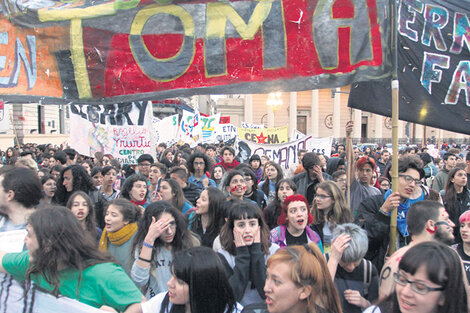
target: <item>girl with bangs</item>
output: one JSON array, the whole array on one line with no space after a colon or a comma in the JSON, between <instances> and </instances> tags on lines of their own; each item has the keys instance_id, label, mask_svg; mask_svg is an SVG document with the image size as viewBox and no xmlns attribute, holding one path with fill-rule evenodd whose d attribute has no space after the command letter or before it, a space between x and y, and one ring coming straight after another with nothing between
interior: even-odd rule
<instances>
[{"instance_id":1,"label":"girl with bangs","mask_svg":"<svg viewBox=\"0 0 470 313\"><path fill-rule=\"evenodd\" d=\"M266 259L280 247L275 244L271 244L269 240L269 230L264 221L261 210L255 205L246 201L234 203L227 213L227 220L221 231L220 238L222 248L218 252L223 256L222 260L224 264L229 281L235 295L235 299L244 306L250 304L263 302L264 297L264 293L263 289L266 277Z\"/></svg>"},{"instance_id":2,"label":"girl with bangs","mask_svg":"<svg viewBox=\"0 0 470 313\"><path fill-rule=\"evenodd\" d=\"M331 238L336 225L340 224L349 223L353 221L352 213L347 205L343 194L339 186L334 181L326 181L321 183L317 186L316 193L312 205L313 222L311 226L314 231L318 233L324 245L325 253L329 253L331 249Z\"/></svg>"},{"instance_id":3,"label":"girl with bangs","mask_svg":"<svg viewBox=\"0 0 470 313\"><path fill-rule=\"evenodd\" d=\"M395 292L376 305L370 307L363 312L366 313L406 313L410 312L429 313L441 312L444 313L468 313L467 305L468 301L466 292L461 260L455 251L445 245L432 241L428 241L416 245L410 248L403 256L399 264L399 270L393 274L395 282Z\"/></svg>"},{"instance_id":4,"label":"girl with bangs","mask_svg":"<svg viewBox=\"0 0 470 313\"><path fill-rule=\"evenodd\" d=\"M142 289L147 300L162 292L168 290L167 283L171 278L171 266L174 254L179 251L195 246L199 246L199 242L189 231L183 214L167 201L158 201L150 204L145 211L142 219L140 220L138 230L133 242L132 251L134 251L134 260L130 275L135 284Z\"/></svg>"},{"instance_id":5,"label":"girl with bangs","mask_svg":"<svg viewBox=\"0 0 470 313\"><path fill-rule=\"evenodd\" d=\"M142 304L142 313L233 313L240 312L241 307L237 307L233 292L227 279L220 259L215 252L206 247L196 247L175 253L175 257L172 266L172 276L168 283L168 292L163 292L146 302Z\"/></svg>"},{"instance_id":6,"label":"girl with bangs","mask_svg":"<svg viewBox=\"0 0 470 313\"><path fill-rule=\"evenodd\" d=\"M338 294L329 273L325 259L317 245L313 243L309 243L308 245L287 247L280 249L272 256L267 260L267 275L264 289L266 300L267 308L270 313L340 313L342 312Z\"/></svg>"},{"instance_id":7,"label":"girl with bangs","mask_svg":"<svg viewBox=\"0 0 470 313\"><path fill-rule=\"evenodd\" d=\"M298 194L289 196L285 199L281 215L278 220L279 226L271 230L271 242L275 243L281 247L293 245L299 245L306 244L310 242L315 242L323 253L322 243L319 235L308 226L314 220L310 213L308 203L304 196Z\"/></svg>"}]
</instances>

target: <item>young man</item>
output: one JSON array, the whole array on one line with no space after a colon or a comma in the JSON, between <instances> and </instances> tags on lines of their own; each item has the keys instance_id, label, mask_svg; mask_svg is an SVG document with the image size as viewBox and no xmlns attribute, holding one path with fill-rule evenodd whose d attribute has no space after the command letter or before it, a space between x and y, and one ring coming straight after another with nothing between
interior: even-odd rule
<instances>
[{"instance_id":1,"label":"young man","mask_svg":"<svg viewBox=\"0 0 470 313\"><path fill-rule=\"evenodd\" d=\"M210 170L210 162L208 157L204 154L200 152L194 152L190 157L187 163L188 170L192 175L188 178L188 182L194 184L200 188L200 189L204 189L210 186L216 187L214 180L210 179L208 175L208 171Z\"/></svg>"},{"instance_id":2,"label":"young man","mask_svg":"<svg viewBox=\"0 0 470 313\"><path fill-rule=\"evenodd\" d=\"M384 173L387 166L390 165L390 152L387 150L383 150L380 158L377 162L377 166L380 168L380 172L383 173Z\"/></svg>"},{"instance_id":3,"label":"young man","mask_svg":"<svg viewBox=\"0 0 470 313\"><path fill-rule=\"evenodd\" d=\"M234 149L228 146L224 146L221 150L220 152L222 157L222 161L213 165L222 165L225 169L227 171L236 167L240 164L235 158L235 153Z\"/></svg>"},{"instance_id":4,"label":"young man","mask_svg":"<svg viewBox=\"0 0 470 313\"><path fill-rule=\"evenodd\" d=\"M444 162L444 166L438 173L435 177L435 178L432 185L432 189L433 189L439 192L439 191L444 189L447 179L450 170L451 170L455 167L456 163L456 158L455 154L449 153L445 153L443 157Z\"/></svg>"},{"instance_id":5,"label":"young man","mask_svg":"<svg viewBox=\"0 0 470 313\"><path fill-rule=\"evenodd\" d=\"M449 218L449 216L442 204L437 201L427 200L422 200L411 205L406 219L409 233L412 240L410 244L397 250L387 261L383 268L380 276L379 291L379 295L381 299L387 297L394 289L393 273L397 271L399 263L401 259L408 249L417 244L427 241L437 241L447 245L452 244L454 240L453 229L455 226Z\"/></svg>"},{"instance_id":6,"label":"young man","mask_svg":"<svg viewBox=\"0 0 470 313\"><path fill-rule=\"evenodd\" d=\"M196 206L196 201L199 197L202 191L197 185L188 182L187 179L188 179L186 170L184 168L180 167L173 167L170 172L170 178L175 180L180 185L183 190L183 191L185 198L195 206Z\"/></svg>"},{"instance_id":7,"label":"young man","mask_svg":"<svg viewBox=\"0 0 470 313\"><path fill-rule=\"evenodd\" d=\"M164 164L160 163L155 163L150 166L149 179L150 184L149 189L151 193L152 197L154 200L156 196L160 186L161 180L163 179L167 172L167 168Z\"/></svg>"},{"instance_id":8,"label":"young man","mask_svg":"<svg viewBox=\"0 0 470 313\"><path fill-rule=\"evenodd\" d=\"M421 163L419 159L411 156L405 156L399 159L398 166L399 177L398 180L398 192L392 193L390 189L385 195L381 194L364 199L360 204L355 217L355 223L362 227L368 232L369 242L369 247L365 258L372 261L379 271L382 268L389 243L390 214L394 209L398 209L397 216L397 234L399 247L403 246L409 243L411 239L407 228L406 219L409 207L413 202L409 199L420 185L421 173L420 175ZM425 194L425 199L429 199L429 194Z\"/></svg>"},{"instance_id":9,"label":"young man","mask_svg":"<svg viewBox=\"0 0 470 313\"><path fill-rule=\"evenodd\" d=\"M137 161L138 163L138 173L143 176L148 180L149 178L150 167L154 162L154 161L153 157L149 154L143 154L141 155L140 155Z\"/></svg>"}]
</instances>

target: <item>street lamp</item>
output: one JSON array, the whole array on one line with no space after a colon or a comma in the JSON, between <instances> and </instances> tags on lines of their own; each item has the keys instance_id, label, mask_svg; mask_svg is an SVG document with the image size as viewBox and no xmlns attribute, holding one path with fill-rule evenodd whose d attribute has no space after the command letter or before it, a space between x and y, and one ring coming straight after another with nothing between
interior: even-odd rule
<instances>
[{"instance_id":1,"label":"street lamp","mask_svg":"<svg viewBox=\"0 0 470 313\"><path fill-rule=\"evenodd\" d=\"M274 111L278 111L282 106L283 102L281 98L282 94L281 92L272 92L274 93L269 93L267 100L267 104L269 108L270 108Z\"/></svg>"}]
</instances>

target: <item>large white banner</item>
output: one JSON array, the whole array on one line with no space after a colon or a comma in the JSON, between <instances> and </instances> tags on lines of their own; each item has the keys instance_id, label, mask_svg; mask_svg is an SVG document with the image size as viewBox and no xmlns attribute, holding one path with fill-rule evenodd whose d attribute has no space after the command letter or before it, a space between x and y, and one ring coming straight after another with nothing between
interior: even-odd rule
<instances>
[{"instance_id":1,"label":"large white banner","mask_svg":"<svg viewBox=\"0 0 470 313\"><path fill-rule=\"evenodd\" d=\"M187 143L192 147L196 146L198 143L202 142L202 123L201 125L199 110L194 113L188 112L190 111L183 110L182 118L178 128L177 138L178 144L182 144Z\"/></svg>"},{"instance_id":2,"label":"large white banner","mask_svg":"<svg viewBox=\"0 0 470 313\"><path fill-rule=\"evenodd\" d=\"M206 116L208 117L201 116L202 130L203 142L206 143L216 143L217 141L217 134L216 132L219 126L220 116L220 114L214 114L216 115Z\"/></svg>"},{"instance_id":3,"label":"large white banner","mask_svg":"<svg viewBox=\"0 0 470 313\"><path fill-rule=\"evenodd\" d=\"M101 152L104 154L111 154L115 158L119 160L121 164L137 164L138 157L143 154L150 154L154 156L155 144L153 140L152 127L152 107L150 102L143 101L128 103L104 105L85 105L71 104L70 129L70 146L81 154L88 156L93 156L97 152Z\"/></svg>"},{"instance_id":4,"label":"large white banner","mask_svg":"<svg viewBox=\"0 0 470 313\"><path fill-rule=\"evenodd\" d=\"M288 169L290 165L298 161L298 151L302 149L308 150L310 152L320 153L329 156L331 153L332 137L324 138L314 138L311 136L306 136L306 137L293 141L287 143L271 145L254 143L249 141L242 141L238 142L238 146L240 157L243 160L254 154L261 155L259 156L266 155L273 161L279 164L284 169Z\"/></svg>"},{"instance_id":5,"label":"large white banner","mask_svg":"<svg viewBox=\"0 0 470 313\"><path fill-rule=\"evenodd\" d=\"M225 142L234 141L238 136L238 134L237 127L232 124L219 124L217 129L216 131L216 135L217 141L221 141Z\"/></svg>"},{"instance_id":6,"label":"large white banner","mask_svg":"<svg viewBox=\"0 0 470 313\"><path fill-rule=\"evenodd\" d=\"M174 143L176 143L176 137L178 129L179 122L178 121L179 117L178 114L175 114L162 119L158 121L154 120L153 124L153 128L155 136L155 143L165 143L170 146Z\"/></svg>"}]
</instances>

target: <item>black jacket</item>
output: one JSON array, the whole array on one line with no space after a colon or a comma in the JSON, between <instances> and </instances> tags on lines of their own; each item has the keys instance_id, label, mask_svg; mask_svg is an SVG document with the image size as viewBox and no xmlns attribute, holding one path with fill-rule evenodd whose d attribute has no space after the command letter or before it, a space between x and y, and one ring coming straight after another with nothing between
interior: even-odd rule
<instances>
[{"instance_id":1,"label":"black jacket","mask_svg":"<svg viewBox=\"0 0 470 313\"><path fill-rule=\"evenodd\" d=\"M202 191L197 185L187 182L187 184L185 188L183 188L183 191L185 198L195 206L196 206L196 200L199 198L200 194Z\"/></svg>"}]
</instances>

